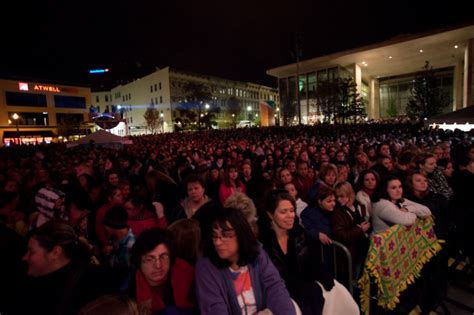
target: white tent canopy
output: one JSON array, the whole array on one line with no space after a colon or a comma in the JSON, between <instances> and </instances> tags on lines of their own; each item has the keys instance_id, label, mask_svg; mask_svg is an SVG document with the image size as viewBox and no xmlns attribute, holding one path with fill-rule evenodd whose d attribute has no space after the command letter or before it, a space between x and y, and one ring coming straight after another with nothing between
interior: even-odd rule
<instances>
[{"instance_id":1,"label":"white tent canopy","mask_svg":"<svg viewBox=\"0 0 474 315\"><path fill-rule=\"evenodd\" d=\"M68 148L73 147L80 145L86 145L92 142L97 145L113 145L111 146L117 145L132 144L133 142L126 138L119 136L115 135L104 130L98 130L98 131L80 139L76 141L68 143L67 146Z\"/></svg>"}]
</instances>

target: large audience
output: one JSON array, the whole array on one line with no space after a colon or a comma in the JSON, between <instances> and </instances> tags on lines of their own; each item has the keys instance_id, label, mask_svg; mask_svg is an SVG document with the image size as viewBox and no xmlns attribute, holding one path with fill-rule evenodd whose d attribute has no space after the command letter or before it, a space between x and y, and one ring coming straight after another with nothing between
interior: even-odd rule
<instances>
[{"instance_id":1,"label":"large audience","mask_svg":"<svg viewBox=\"0 0 474 315\"><path fill-rule=\"evenodd\" d=\"M328 314L331 292L338 292L337 307L347 308L339 314L358 314L357 288L352 299L348 291L362 273L371 236L398 224L409 226L430 216L434 219L436 236L446 241L442 254L432 261L441 267L428 270L440 273L431 300L426 293L417 297L427 313L436 308L436 298L445 293L447 256L452 256L472 264L474 259L470 240L474 240L474 203L471 198L474 185L474 133L428 129L416 124L386 124L300 126L201 131L131 137L133 144L120 147L93 144L71 148L61 144L9 147L0 149L0 314L204 314ZM335 240L348 248L353 261L351 273L338 255L328 254Z\"/></svg>"}]
</instances>

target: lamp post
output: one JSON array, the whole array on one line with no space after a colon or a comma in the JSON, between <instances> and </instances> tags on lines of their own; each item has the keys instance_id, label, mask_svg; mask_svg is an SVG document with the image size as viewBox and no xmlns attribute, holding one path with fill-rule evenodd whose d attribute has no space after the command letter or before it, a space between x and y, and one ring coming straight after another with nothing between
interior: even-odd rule
<instances>
[{"instance_id":1,"label":"lamp post","mask_svg":"<svg viewBox=\"0 0 474 315\"><path fill-rule=\"evenodd\" d=\"M20 144L20 139L19 126L18 124L20 116L16 113L15 112L12 116L12 118L15 122L16 128L16 137L18 140L18 144Z\"/></svg>"},{"instance_id":2,"label":"lamp post","mask_svg":"<svg viewBox=\"0 0 474 315\"><path fill-rule=\"evenodd\" d=\"M164 114L162 111L160 114L160 121L162 132L163 134L164 132Z\"/></svg>"},{"instance_id":3,"label":"lamp post","mask_svg":"<svg viewBox=\"0 0 474 315\"><path fill-rule=\"evenodd\" d=\"M251 121L252 121L252 116L251 112L252 108L251 106L247 106L248 116L248 120Z\"/></svg>"}]
</instances>

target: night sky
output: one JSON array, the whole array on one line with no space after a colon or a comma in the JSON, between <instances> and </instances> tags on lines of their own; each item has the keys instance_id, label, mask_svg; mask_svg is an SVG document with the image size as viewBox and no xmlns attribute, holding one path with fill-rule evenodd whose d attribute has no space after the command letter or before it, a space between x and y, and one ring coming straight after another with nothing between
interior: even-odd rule
<instances>
[{"instance_id":1,"label":"night sky","mask_svg":"<svg viewBox=\"0 0 474 315\"><path fill-rule=\"evenodd\" d=\"M92 68L111 68L111 73L99 79L128 79L148 73L155 67L171 66L183 70L275 86L275 80L265 74L266 69L295 61L290 51L294 50L295 34L301 34L303 59L309 58L386 40L398 35L420 32L474 21L474 16L461 0L451 0L441 5L428 1L407 0L389 1L341 1L337 0L315 1L303 0L289 1L269 0L211 1L204 0L186 1L105 1L101 0L65 1L11 1L7 4L2 3L0 25L2 32L0 47L0 76L13 76L82 83L90 83L91 76L86 72Z\"/></svg>"}]
</instances>

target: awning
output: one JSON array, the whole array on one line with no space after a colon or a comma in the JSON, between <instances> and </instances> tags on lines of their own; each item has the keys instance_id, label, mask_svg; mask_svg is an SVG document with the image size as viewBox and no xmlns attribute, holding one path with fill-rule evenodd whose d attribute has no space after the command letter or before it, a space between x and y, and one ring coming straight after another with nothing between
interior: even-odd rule
<instances>
[{"instance_id":1,"label":"awning","mask_svg":"<svg viewBox=\"0 0 474 315\"><path fill-rule=\"evenodd\" d=\"M20 132L14 131L5 131L3 137L6 138L17 138L19 134L20 138L48 137L56 137L58 136L52 132L54 131L48 130L35 130L31 131L18 131Z\"/></svg>"}]
</instances>

